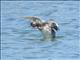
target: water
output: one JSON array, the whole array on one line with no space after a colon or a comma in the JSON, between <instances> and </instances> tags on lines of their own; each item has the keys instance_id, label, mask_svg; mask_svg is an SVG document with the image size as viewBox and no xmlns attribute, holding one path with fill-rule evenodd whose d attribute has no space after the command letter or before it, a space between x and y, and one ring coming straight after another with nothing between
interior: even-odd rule
<instances>
[{"instance_id":1,"label":"water","mask_svg":"<svg viewBox=\"0 0 80 60\"><path fill-rule=\"evenodd\" d=\"M69 60L74 59L76 60L80 58L80 49L79 44L80 46L79 41L80 40L79 33L80 33L79 28L80 27L79 24L79 4L80 2L76 1L53 1L49 2L45 1L41 2L40 1L36 2L35 0L35 2L31 1L33 2L23 1L2 1L1 4L1 59L4 60L60 60L61 59L66 60L64 59ZM41 36L41 32L36 29L34 29L29 25L30 23L27 19L26 21L23 17L25 16L38 16L47 21L48 20L51 18L55 20L59 25L59 29L61 29L55 34L57 35L55 39L51 40L44 40L42 34Z\"/></svg>"}]
</instances>

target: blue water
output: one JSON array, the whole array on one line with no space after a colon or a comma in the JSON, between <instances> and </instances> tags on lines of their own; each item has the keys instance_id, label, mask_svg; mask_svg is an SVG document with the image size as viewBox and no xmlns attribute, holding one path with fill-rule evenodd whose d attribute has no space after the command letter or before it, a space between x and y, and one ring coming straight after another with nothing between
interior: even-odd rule
<instances>
[{"instance_id":1,"label":"blue water","mask_svg":"<svg viewBox=\"0 0 80 60\"><path fill-rule=\"evenodd\" d=\"M61 59L65 60L69 60L73 59L78 60L80 57L80 49L79 44L80 46L79 41L80 40L79 33L80 33L79 26L80 28L79 23L79 4L80 2L76 1L46 1L40 2L41 1L36 2L38 1L33 2L35 1L30 2L26 1L2 1L1 4L1 60L60 60ZM41 35L41 32L36 29L34 29L29 25L30 23L29 21L23 18L25 16L38 16L47 21L48 20L52 18L53 19L59 24L59 29L61 29L57 32L56 33L56 38L52 40L49 40L43 39L43 35Z\"/></svg>"}]
</instances>

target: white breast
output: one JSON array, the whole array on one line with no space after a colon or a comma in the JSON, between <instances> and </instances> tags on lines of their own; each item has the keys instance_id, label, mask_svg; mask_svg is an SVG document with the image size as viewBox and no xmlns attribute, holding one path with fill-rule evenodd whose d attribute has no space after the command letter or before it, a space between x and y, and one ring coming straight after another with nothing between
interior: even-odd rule
<instances>
[{"instance_id":1,"label":"white breast","mask_svg":"<svg viewBox=\"0 0 80 60\"><path fill-rule=\"evenodd\" d=\"M52 34L51 29L48 25L45 25L42 30L42 33L45 39L52 38Z\"/></svg>"}]
</instances>

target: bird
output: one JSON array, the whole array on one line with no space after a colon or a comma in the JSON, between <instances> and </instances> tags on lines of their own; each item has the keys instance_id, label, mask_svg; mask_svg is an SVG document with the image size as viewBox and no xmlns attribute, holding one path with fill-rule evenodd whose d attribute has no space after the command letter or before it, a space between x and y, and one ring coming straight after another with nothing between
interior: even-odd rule
<instances>
[{"instance_id":1,"label":"bird","mask_svg":"<svg viewBox=\"0 0 80 60\"><path fill-rule=\"evenodd\" d=\"M52 19L47 20L49 21L44 21L44 20L37 16L26 16L28 17L24 17L29 20L30 20L31 23L30 24L32 27L37 29L42 32L42 33L45 39L46 38L55 38L56 36L56 32L60 29L58 27L58 23L57 23Z\"/></svg>"}]
</instances>

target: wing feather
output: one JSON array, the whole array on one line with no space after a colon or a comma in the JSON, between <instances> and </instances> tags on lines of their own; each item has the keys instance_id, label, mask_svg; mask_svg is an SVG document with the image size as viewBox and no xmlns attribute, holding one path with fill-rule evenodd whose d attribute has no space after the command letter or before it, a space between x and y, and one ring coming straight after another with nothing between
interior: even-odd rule
<instances>
[{"instance_id":1,"label":"wing feather","mask_svg":"<svg viewBox=\"0 0 80 60\"><path fill-rule=\"evenodd\" d=\"M41 18L40 18L36 16L29 16L25 17L25 18L30 20L34 22L41 23L42 23L42 22Z\"/></svg>"}]
</instances>

